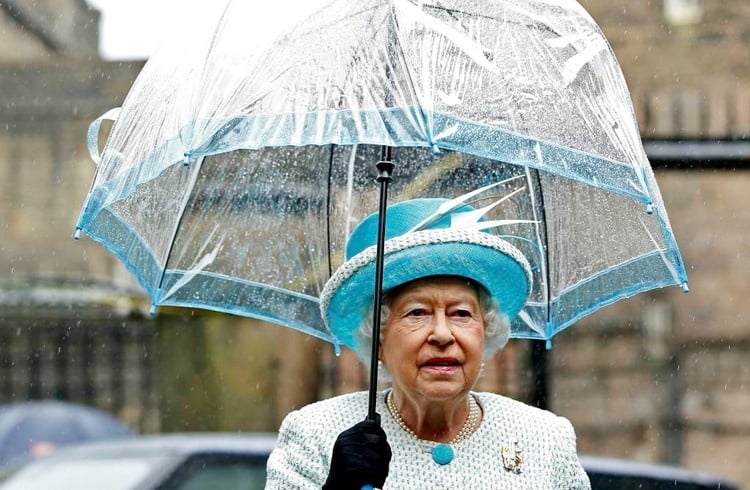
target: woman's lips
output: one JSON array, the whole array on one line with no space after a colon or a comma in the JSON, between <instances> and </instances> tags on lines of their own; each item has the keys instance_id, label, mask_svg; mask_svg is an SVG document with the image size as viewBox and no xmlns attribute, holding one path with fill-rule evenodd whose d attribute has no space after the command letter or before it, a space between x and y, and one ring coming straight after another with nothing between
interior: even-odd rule
<instances>
[{"instance_id":1,"label":"woman's lips","mask_svg":"<svg viewBox=\"0 0 750 490\"><path fill-rule=\"evenodd\" d=\"M447 373L452 372L458 369L462 364L455 358L439 357L441 358L432 358L423 363L421 367L427 370Z\"/></svg>"}]
</instances>

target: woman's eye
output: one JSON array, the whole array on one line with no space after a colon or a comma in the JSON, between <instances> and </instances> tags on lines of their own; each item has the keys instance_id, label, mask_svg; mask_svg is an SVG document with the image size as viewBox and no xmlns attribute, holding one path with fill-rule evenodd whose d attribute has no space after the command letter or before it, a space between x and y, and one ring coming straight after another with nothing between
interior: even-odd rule
<instances>
[{"instance_id":1,"label":"woman's eye","mask_svg":"<svg viewBox=\"0 0 750 490\"><path fill-rule=\"evenodd\" d=\"M469 310L456 310L453 314L454 317L461 318L470 319L468 318L473 318L473 313Z\"/></svg>"},{"instance_id":2,"label":"woman's eye","mask_svg":"<svg viewBox=\"0 0 750 490\"><path fill-rule=\"evenodd\" d=\"M411 310L407 313L407 316L421 317L427 314L425 309L420 308L416 308Z\"/></svg>"}]
</instances>

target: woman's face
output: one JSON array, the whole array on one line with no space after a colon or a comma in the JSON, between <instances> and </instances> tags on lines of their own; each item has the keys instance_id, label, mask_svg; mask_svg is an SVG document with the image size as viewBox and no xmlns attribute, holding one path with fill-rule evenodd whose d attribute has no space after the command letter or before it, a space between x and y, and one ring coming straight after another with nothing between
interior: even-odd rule
<instances>
[{"instance_id":1,"label":"woman's face","mask_svg":"<svg viewBox=\"0 0 750 490\"><path fill-rule=\"evenodd\" d=\"M414 281L401 287L393 293L389 305L390 317L381 334L381 359L392 375L394 387L415 401L436 401L449 400L466 394L474 386L479 374L484 346L484 324L477 291L466 280L452 277L434 277Z\"/></svg>"}]
</instances>

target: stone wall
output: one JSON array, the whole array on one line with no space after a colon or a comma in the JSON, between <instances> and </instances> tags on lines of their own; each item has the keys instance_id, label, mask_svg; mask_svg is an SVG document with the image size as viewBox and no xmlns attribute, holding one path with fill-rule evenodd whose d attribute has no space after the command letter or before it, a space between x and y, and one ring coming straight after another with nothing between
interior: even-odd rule
<instances>
[{"instance_id":1,"label":"stone wall","mask_svg":"<svg viewBox=\"0 0 750 490\"><path fill-rule=\"evenodd\" d=\"M558 336L552 351L552 409L570 418L577 428L580 448L585 452L676 464L722 476L745 486L750 486L750 471L743 460L750 443L750 398L745 381L750 373L750 309L745 302L750 292L750 211L744 204L750 184L748 159L738 162L734 170L657 171L657 179L687 268L691 291L684 295L678 287L643 294L599 311ZM747 48L750 37L750 3L740 0L689 2L703 7L695 22L671 22L665 14L665 6L682 2L661 1L585 0L581 2L599 23L618 57L631 90L642 134L647 138L747 138L750 134L750 59Z\"/></svg>"},{"instance_id":2,"label":"stone wall","mask_svg":"<svg viewBox=\"0 0 750 490\"><path fill-rule=\"evenodd\" d=\"M72 238L79 211L92 180L95 168L85 145L88 123L110 108L119 104L142 64L68 62L62 67L42 63L10 64L0 65L0 101L2 129L0 133L0 193L0 214L4 227L0 269L2 282L24 282L29 279L45 279L110 282L124 276L124 271L114 258L93 243L75 242Z\"/></svg>"},{"instance_id":3,"label":"stone wall","mask_svg":"<svg viewBox=\"0 0 750 490\"><path fill-rule=\"evenodd\" d=\"M89 7L85 0L35 0L31 2L23 0L3 0L0 6L0 62L50 61L57 57L91 60L98 59L99 12Z\"/></svg>"},{"instance_id":4,"label":"stone wall","mask_svg":"<svg viewBox=\"0 0 750 490\"><path fill-rule=\"evenodd\" d=\"M747 48L750 37L750 3L740 0L684 2L673 0L648 1L644 0L581 0L582 4L599 24L618 58L632 95L644 138L685 136L696 137L750 136L750 65L748 61ZM665 14L669 3L674 4L693 3L702 6L695 22L678 23Z\"/></svg>"},{"instance_id":5,"label":"stone wall","mask_svg":"<svg viewBox=\"0 0 750 490\"><path fill-rule=\"evenodd\" d=\"M668 0L655 1L641 0L581 0L581 4L599 24L610 43L621 65L631 90L639 88L685 90L704 87L716 79L747 82L750 78L750 69L747 58L747 44L750 39L750 4L742 0L705 0L691 3L702 4L702 13L695 21L681 24L670 20L665 4L672 3Z\"/></svg>"}]
</instances>

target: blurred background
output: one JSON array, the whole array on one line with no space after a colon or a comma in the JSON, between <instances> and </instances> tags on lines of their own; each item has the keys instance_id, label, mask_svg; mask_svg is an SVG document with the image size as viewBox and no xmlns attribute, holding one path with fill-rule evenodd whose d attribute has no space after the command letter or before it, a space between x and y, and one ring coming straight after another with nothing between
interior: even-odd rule
<instances>
[{"instance_id":1,"label":"blurred background","mask_svg":"<svg viewBox=\"0 0 750 490\"><path fill-rule=\"evenodd\" d=\"M201 311L161 308L157 317L148 316L149 301L123 265L92 240L73 241L74 225L95 170L86 148L87 124L110 108L119 106L142 66L181 3L171 1L160 15L156 0L111 3L104 0L0 0L0 404L45 399L71 401L107 411L136 432L213 431L275 431L288 410L331 395L366 388L366 373L349 352L336 359L330 346L299 333L254 320ZM601 310L556 337L550 352L530 341L514 341L490 363L479 387L549 408L574 422L580 452L676 465L712 473L750 487L750 468L745 461L750 442L750 285L750 111L750 4L744 0L581 0L609 40L621 64L630 89L645 148L652 163L689 273L691 293L671 288L644 294Z\"/></svg>"}]
</instances>

